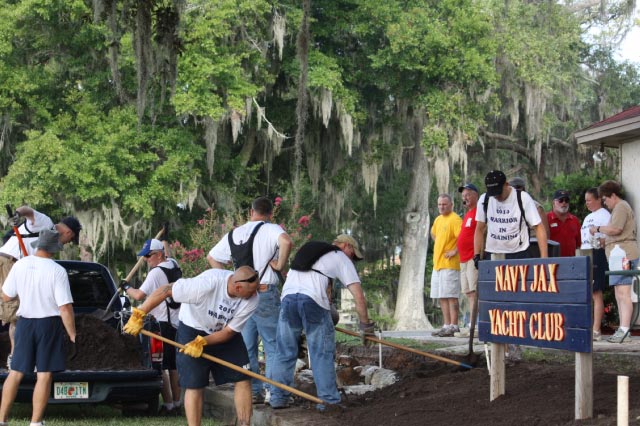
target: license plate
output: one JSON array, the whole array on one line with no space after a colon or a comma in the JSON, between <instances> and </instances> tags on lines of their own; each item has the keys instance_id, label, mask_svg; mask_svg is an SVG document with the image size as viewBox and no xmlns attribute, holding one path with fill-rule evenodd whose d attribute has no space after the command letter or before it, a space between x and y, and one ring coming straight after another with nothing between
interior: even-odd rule
<instances>
[{"instance_id":1,"label":"license plate","mask_svg":"<svg viewBox=\"0 0 640 426\"><path fill-rule=\"evenodd\" d=\"M54 382L54 399L89 399L88 382Z\"/></svg>"}]
</instances>

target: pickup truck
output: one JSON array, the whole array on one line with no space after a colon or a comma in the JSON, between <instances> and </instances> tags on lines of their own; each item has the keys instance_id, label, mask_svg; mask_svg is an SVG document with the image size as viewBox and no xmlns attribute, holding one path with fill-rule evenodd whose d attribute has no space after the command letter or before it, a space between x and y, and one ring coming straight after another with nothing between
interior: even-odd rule
<instances>
[{"instance_id":1,"label":"pickup truck","mask_svg":"<svg viewBox=\"0 0 640 426\"><path fill-rule=\"evenodd\" d=\"M49 404L106 404L118 406L126 413L143 409L145 413L151 415L157 413L162 382L159 363L161 359L162 349L161 343L142 335L136 338L130 336L127 345L139 359L139 363L133 360L134 367L114 369L108 365L100 365L100 360L90 367L76 370L71 369L54 374ZM103 265L97 263L61 260L57 262L67 270L74 303L74 312L78 322L82 316L93 315L100 318L102 322L98 321L102 334L105 327L117 339L123 325L131 314L126 310L120 297L116 296L117 286L109 270ZM36 380L35 374L25 375L21 383L16 400L20 402L31 402L33 389ZM90 333L83 335L78 328L78 355L82 350L84 345L92 346L99 337ZM153 332L159 332L159 327L155 319L151 318L145 322L145 328ZM0 369L0 383L3 384L8 374L8 370ZM8 353L9 349L2 347L0 353ZM2 345L7 346L8 340L4 339ZM107 358L106 354L94 358ZM109 325L112 329L103 326L103 322Z\"/></svg>"}]
</instances>

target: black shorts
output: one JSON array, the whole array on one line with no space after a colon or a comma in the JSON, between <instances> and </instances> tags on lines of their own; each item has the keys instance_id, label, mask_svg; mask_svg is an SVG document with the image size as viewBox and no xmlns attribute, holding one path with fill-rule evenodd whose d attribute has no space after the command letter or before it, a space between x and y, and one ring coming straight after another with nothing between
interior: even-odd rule
<instances>
[{"instance_id":1,"label":"black shorts","mask_svg":"<svg viewBox=\"0 0 640 426\"><path fill-rule=\"evenodd\" d=\"M163 351L162 370L176 370L176 356L177 348L174 346L167 343L163 343ZM161 332L161 336L174 341L176 340L176 329L168 322L161 321L159 323Z\"/></svg>"},{"instance_id":2,"label":"black shorts","mask_svg":"<svg viewBox=\"0 0 640 426\"><path fill-rule=\"evenodd\" d=\"M196 358L177 352L177 365L180 387L188 389L197 389L206 387L209 383L209 375L212 375L216 385L228 384L251 379L246 375L203 358ZM241 334L237 332L228 342L204 347L204 353L208 354L248 370L250 369L248 353ZM180 322L177 333L177 342L184 345L195 339L197 335L206 336L207 333L194 329Z\"/></svg>"},{"instance_id":3,"label":"black shorts","mask_svg":"<svg viewBox=\"0 0 640 426\"><path fill-rule=\"evenodd\" d=\"M594 249L592 253L593 255L593 291L604 291L608 286L608 277L604 274L609 270L608 266L608 262L605 251L604 249Z\"/></svg>"},{"instance_id":4,"label":"black shorts","mask_svg":"<svg viewBox=\"0 0 640 426\"><path fill-rule=\"evenodd\" d=\"M66 355L64 346L65 338L65 330L60 316L40 318L27 318L19 317L16 325L14 354L11 363L11 369L27 374L32 373L36 367L38 372L56 372L65 370L65 359Z\"/></svg>"}]
</instances>

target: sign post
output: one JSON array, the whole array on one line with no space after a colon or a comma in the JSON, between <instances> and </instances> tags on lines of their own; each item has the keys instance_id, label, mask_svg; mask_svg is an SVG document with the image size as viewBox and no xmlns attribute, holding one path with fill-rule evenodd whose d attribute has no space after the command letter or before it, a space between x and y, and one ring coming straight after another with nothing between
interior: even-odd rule
<instances>
[{"instance_id":1,"label":"sign post","mask_svg":"<svg viewBox=\"0 0 640 426\"><path fill-rule=\"evenodd\" d=\"M491 382L490 401L505 393L505 368L504 361L505 345L510 344L567 350L576 352L576 398L575 413L576 419L592 418L593 387L592 382L592 294L590 266L590 258L585 256L557 258L483 261L479 263L479 340L492 343Z\"/></svg>"}]
</instances>

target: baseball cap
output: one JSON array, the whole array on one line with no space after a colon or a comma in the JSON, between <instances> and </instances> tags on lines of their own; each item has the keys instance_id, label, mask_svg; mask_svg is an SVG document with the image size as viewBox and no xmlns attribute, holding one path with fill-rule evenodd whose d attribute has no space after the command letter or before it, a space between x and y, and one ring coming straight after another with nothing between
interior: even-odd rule
<instances>
[{"instance_id":1,"label":"baseball cap","mask_svg":"<svg viewBox=\"0 0 640 426\"><path fill-rule=\"evenodd\" d=\"M570 193L566 190L556 190L554 194L553 199L555 200L563 198L570 198Z\"/></svg>"},{"instance_id":2,"label":"baseball cap","mask_svg":"<svg viewBox=\"0 0 640 426\"><path fill-rule=\"evenodd\" d=\"M334 240L334 242L350 244L353 248L354 250L354 254L357 260L362 260L364 257L361 252L359 246L358 242L352 237L350 235L344 234L339 234Z\"/></svg>"},{"instance_id":3,"label":"baseball cap","mask_svg":"<svg viewBox=\"0 0 640 426\"><path fill-rule=\"evenodd\" d=\"M493 170L488 173L485 178L485 183L487 190L487 196L496 196L502 193L503 186L506 181L506 175L501 171L497 170Z\"/></svg>"},{"instance_id":4,"label":"baseball cap","mask_svg":"<svg viewBox=\"0 0 640 426\"><path fill-rule=\"evenodd\" d=\"M518 176L511 178L509 181L509 185L516 188L525 188L526 186L526 182L524 178Z\"/></svg>"},{"instance_id":5,"label":"baseball cap","mask_svg":"<svg viewBox=\"0 0 640 426\"><path fill-rule=\"evenodd\" d=\"M39 235L37 240L31 242L31 247L43 250L49 253L57 253L63 249L63 244L59 242L59 234L57 230L53 229L46 229L39 232Z\"/></svg>"},{"instance_id":6,"label":"baseball cap","mask_svg":"<svg viewBox=\"0 0 640 426\"><path fill-rule=\"evenodd\" d=\"M61 219L59 222L65 225L74 233L74 237L71 241L75 244L79 244L79 235L82 227L79 221L75 217L71 216L68 216Z\"/></svg>"},{"instance_id":7,"label":"baseball cap","mask_svg":"<svg viewBox=\"0 0 640 426\"><path fill-rule=\"evenodd\" d=\"M164 251L164 246L162 242L156 239L148 239L150 240L146 240L141 250L137 255L138 256L145 256L151 252L152 251L157 251L159 250Z\"/></svg>"},{"instance_id":8,"label":"baseball cap","mask_svg":"<svg viewBox=\"0 0 640 426\"><path fill-rule=\"evenodd\" d=\"M462 193L464 189L468 189L477 192L475 193L479 193L479 191L477 187L474 184L470 183L466 183L465 185L461 186L458 188L458 192Z\"/></svg>"}]
</instances>

